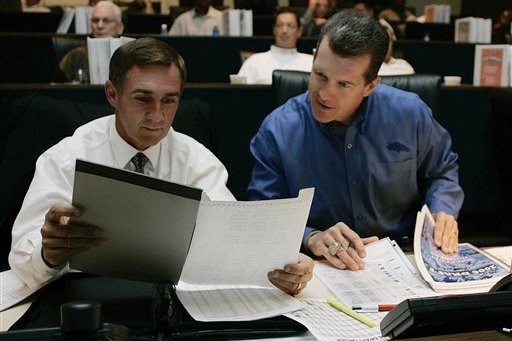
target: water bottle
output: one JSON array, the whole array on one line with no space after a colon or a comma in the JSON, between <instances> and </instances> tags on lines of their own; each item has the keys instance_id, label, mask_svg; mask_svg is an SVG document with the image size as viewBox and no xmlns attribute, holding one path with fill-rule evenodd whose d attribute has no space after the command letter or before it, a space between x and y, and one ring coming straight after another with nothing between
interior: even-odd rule
<instances>
[{"instance_id":1,"label":"water bottle","mask_svg":"<svg viewBox=\"0 0 512 341\"><path fill-rule=\"evenodd\" d=\"M212 36L220 36L220 31L218 27L216 26L214 26L212 32Z\"/></svg>"},{"instance_id":2,"label":"water bottle","mask_svg":"<svg viewBox=\"0 0 512 341\"><path fill-rule=\"evenodd\" d=\"M83 63L82 62L78 62L76 65L75 78L73 81L73 83L83 84L87 82Z\"/></svg>"}]
</instances>

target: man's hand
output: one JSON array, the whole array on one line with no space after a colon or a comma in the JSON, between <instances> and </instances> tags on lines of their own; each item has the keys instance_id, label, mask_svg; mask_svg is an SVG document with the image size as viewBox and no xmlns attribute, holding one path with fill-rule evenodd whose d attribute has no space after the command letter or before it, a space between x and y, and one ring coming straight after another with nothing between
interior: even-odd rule
<instances>
[{"instance_id":1,"label":"man's hand","mask_svg":"<svg viewBox=\"0 0 512 341\"><path fill-rule=\"evenodd\" d=\"M440 247L443 252L449 254L458 252L458 236L459 232L458 228L458 224L456 220L453 216L441 211L442 212L432 213L435 221L434 234L434 240L437 247Z\"/></svg>"},{"instance_id":2,"label":"man's hand","mask_svg":"<svg viewBox=\"0 0 512 341\"><path fill-rule=\"evenodd\" d=\"M302 291L306 286L308 281L312 280L314 264L312 259L306 255L300 253L296 263L288 264L281 270L279 269L271 271L267 274L269 280L277 287L287 293L292 295L296 295Z\"/></svg>"},{"instance_id":3,"label":"man's hand","mask_svg":"<svg viewBox=\"0 0 512 341\"><path fill-rule=\"evenodd\" d=\"M378 240L378 237L374 236L366 238L360 238L358 234L348 227L346 224L340 222L324 231L315 234L308 239L306 247L316 256L324 256L331 263L338 268L354 270L364 269L364 263L362 258L366 257L365 245Z\"/></svg>"},{"instance_id":4,"label":"man's hand","mask_svg":"<svg viewBox=\"0 0 512 341\"><path fill-rule=\"evenodd\" d=\"M80 211L71 205L63 204L57 204L52 206L46 214L44 224L41 229L42 241L42 256L44 261L51 267L56 267L68 261L72 255L85 250L93 246L101 245L103 241L101 229L89 226L71 226L68 224L70 217L80 217Z\"/></svg>"}]
</instances>

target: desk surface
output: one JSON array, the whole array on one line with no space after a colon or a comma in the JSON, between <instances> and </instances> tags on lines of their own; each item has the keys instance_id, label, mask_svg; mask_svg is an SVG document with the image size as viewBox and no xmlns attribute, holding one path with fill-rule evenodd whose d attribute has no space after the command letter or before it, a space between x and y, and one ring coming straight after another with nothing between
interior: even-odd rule
<instances>
[{"instance_id":1,"label":"desk surface","mask_svg":"<svg viewBox=\"0 0 512 341\"><path fill-rule=\"evenodd\" d=\"M438 336L415 338L414 340L464 340L472 341L473 340L510 340L510 336L496 331L481 331L483 332L472 333L454 334L442 337ZM21 317L30 306L31 302L23 302L5 311L0 313L0 331L6 331ZM296 298L323 298L333 296L323 283L314 275L312 282L311 280L306 287ZM512 267L512 246L500 247L486 248L486 251L490 253ZM412 264L415 264L413 255L408 253L407 257ZM293 338L293 340L304 340L301 336L300 338Z\"/></svg>"}]
</instances>

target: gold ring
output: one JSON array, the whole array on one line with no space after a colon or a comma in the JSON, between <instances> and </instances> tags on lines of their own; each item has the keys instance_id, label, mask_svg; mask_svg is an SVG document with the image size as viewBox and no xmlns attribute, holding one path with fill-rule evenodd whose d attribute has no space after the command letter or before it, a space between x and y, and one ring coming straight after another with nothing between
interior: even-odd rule
<instances>
[{"instance_id":1,"label":"gold ring","mask_svg":"<svg viewBox=\"0 0 512 341\"><path fill-rule=\"evenodd\" d=\"M331 256L335 256L339 250L341 246L340 242L334 241L328 246L328 251Z\"/></svg>"},{"instance_id":2,"label":"gold ring","mask_svg":"<svg viewBox=\"0 0 512 341\"><path fill-rule=\"evenodd\" d=\"M297 287L296 287L294 291L293 289L292 295L298 295L296 294L300 293L302 285L303 284L299 282L298 284L297 282Z\"/></svg>"},{"instance_id":3,"label":"gold ring","mask_svg":"<svg viewBox=\"0 0 512 341\"><path fill-rule=\"evenodd\" d=\"M456 229L452 229L452 234L455 236L457 236L457 232Z\"/></svg>"}]
</instances>

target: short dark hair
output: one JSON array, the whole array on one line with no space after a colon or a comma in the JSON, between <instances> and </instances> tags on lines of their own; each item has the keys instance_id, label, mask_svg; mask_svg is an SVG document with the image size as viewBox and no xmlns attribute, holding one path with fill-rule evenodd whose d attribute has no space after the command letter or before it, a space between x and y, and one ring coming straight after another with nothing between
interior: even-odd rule
<instances>
[{"instance_id":1,"label":"short dark hair","mask_svg":"<svg viewBox=\"0 0 512 341\"><path fill-rule=\"evenodd\" d=\"M118 91L123 88L125 78L129 70L134 66L158 65L169 66L173 64L177 66L180 73L182 84L182 91L186 81L187 72L184 60L178 52L169 45L161 40L150 37L143 37L124 44L115 51L111 59L109 69L109 79Z\"/></svg>"},{"instance_id":2,"label":"short dark hair","mask_svg":"<svg viewBox=\"0 0 512 341\"><path fill-rule=\"evenodd\" d=\"M389 41L389 37L385 29L375 19L354 10L347 9L339 12L332 16L322 28L317 44L317 49L324 38L328 39L330 49L337 55L343 58L365 55L370 55L370 63L365 75L365 80L368 83L375 79L387 52Z\"/></svg>"},{"instance_id":3,"label":"short dark hair","mask_svg":"<svg viewBox=\"0 0 512 341\"><path fill-rule=\"evenodd\" d=\"M276 24L278 15L283 14L288 14L286 13L292 14L296 17L295 18L297 24L297 28L300 28L301 26L301 22L299 17L296 11L289 7L281 7L277 9L273 16L273 28Z\"/></svg>"}]
</instances>

